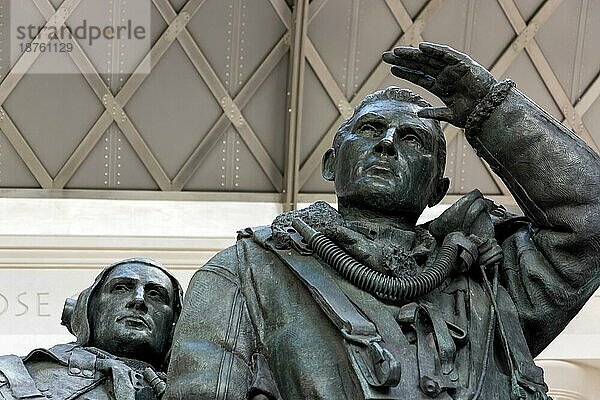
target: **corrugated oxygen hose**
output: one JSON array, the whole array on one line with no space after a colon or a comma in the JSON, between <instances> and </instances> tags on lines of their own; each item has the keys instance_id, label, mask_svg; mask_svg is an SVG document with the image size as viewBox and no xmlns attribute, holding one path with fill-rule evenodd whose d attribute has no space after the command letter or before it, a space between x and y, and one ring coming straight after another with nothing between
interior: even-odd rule
<instances>
[{"instance_id":1,"label":"corrugated oxygen hose","mask_svg":"<svg viewBox=\"0 0 600 400\"><path fill-rule=\"evenodd\" d=\"M432 266L412 277L397 277L386 275L356 261L322 233L316 231L299 218L292 220L292 225L302 236L306 241L311 249L324 261L331 266L348 281L361 289L390 301L410 300L425 295L440 285L449 275L452 271L458 254L458 246L450 240L448 235L444 241Z\"/></svg>"}]
</instances>

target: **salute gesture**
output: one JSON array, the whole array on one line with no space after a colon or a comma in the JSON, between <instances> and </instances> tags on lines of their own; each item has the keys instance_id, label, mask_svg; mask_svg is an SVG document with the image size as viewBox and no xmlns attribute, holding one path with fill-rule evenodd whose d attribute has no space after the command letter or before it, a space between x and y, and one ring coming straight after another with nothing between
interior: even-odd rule
<instances>
[{"instance_id":1,"label":"salute gesture","mask_svg":"<svg viewBox=\"0 0 600 400\"><path fill-rule=\"evenodd\" d=\"M407 47L397 47L392 51L383 53L383 60L387 63L392 64L391 71L397 77L405 79L426 89L437 96L445 103L446 107L442 108L424 108L417 114L421 117L435 119L449 122L458 127L464 128L468 117L483 98L497 82L491 73L468 56L447 46L425 42L421 42L419 48Z\"/></svg>"}]
</instances>

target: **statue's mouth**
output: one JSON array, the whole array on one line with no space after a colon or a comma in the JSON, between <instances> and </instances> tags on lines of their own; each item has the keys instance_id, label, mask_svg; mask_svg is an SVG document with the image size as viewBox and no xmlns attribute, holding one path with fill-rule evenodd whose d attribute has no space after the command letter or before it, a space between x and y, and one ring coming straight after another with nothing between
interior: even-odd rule
<instances>
[{"instance_id":1,"label":"statue's mouth","mask_svg":"<svg viewBox=\"0 0 600 400\"><path fill-rule=\"evenodd\" d=\"M371 173L375 172L375 173L379 172L390 173L392 172L391 168L389 166L383 165L378 163L367 168L367 172Z\"/></svg>"},{"instance_id":2,"label":"statue's mouth","mask_svg":"<svg viewBox=\"0 0 600 400\"><path fill-rule=\"evenodd\" d=\"M364 169L365 174L370 175L378 176L387 175L395 175L394 169L392 165L387 161L379 160Z\"/></svg>"},{"instance_id":3,"label":"statue's mouth","mask_svg":"<svg viewBox=\"0 0 600 400\"><path fill-rule=\"evenodd\" d=\"M117 322L120 322L135 329L146 329L150 330L150 327L148 323L143 317L139 316L133 316L130 315L126 316L122 316L118 318L117 317Z\"/></svg>"}]
</instances>

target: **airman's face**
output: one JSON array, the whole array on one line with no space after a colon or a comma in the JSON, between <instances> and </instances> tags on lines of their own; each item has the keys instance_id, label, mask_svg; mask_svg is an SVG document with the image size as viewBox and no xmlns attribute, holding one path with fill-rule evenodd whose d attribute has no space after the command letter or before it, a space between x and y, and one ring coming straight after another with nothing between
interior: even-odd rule
<instances>
[{"instance_id":1,"label":"airman's face","mask_svg":"<svg viewBox=\"0 0 600 400\"><path fill-rule=\"evenodd\" d=\"M160 361L168 351L170 335L175 318L174 306L175 290L170 278L159 269L143 264L129 263L115 267L105 278L103 283L94 294L89 309L91 320L92 345L118 356L126 356L143 360L147 355L153 361Z\"/></svg>"},{"instance_id":2,"label":"airman's face","mask_svg":"<svg viewBox=\"0 0 600 400\"><path fill-rule=\"evenodd\" d=\"M358 205L364 205L390 213L403 212L413 212L419 214L425 207L435 189L437 178L436 151L433 125L431 121L418 117L416 113L420 107L414 104L389 100L379 100L364 107L355 116L350 131L344 135L335 156L335 187L338 198L342 203Z\"/></svg>"}]
</instances>

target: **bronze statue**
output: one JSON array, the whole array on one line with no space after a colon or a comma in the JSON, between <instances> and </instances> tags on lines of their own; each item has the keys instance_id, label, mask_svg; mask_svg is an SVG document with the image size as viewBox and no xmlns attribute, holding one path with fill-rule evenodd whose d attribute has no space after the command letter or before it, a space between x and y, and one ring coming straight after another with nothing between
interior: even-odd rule
<instances>
[{"instance_id":1,"label":"bronze statue","mask_svg":"<svg viewBox=\"0 0 600 400\"><path fill-rule=\"evenodd\" d=\"M153 260L140 258L133 258L118 262L104 269L98 276L93 285L82 291L77 300L67 299L61 321L77 339L76 343L60 344L48 349L36 349L25 357L0 356L0 398L8 400L19 399L63 399L123 400L160 399L165 389L166 369L175 324L181 311L182 292L178 281L160 264Z\"/></svg>"},{"instance_id":2,"label":"bronze statue","mask_svg":"<svg viewBox=\"0 0 600 400\"><path fill-rule=\"evenodd\" d=\"M572 132L518 91L510 80L499 81L469 57L446 46L424 43L417 48L401 47L383 55L395 75L420 85L439 97L447 107L436 109L408 90L389 88L367 96L340 128L322 163L323 177L334 181L340 212L320 201L306 209L281 214L270 226L241 230L236 244L218 254L198 271L191 282L176 331L165 398L172 399L531 399L548 399L542 371L532 361L561 331L600 285L600 157ZM436 205L446 194L449 179L444 178L445 144L439 119L464 128L469 143L504 181L526 216L513 215L473 190L428 225L415 225L424 207Z\"/></svg>"}]
</instances>

